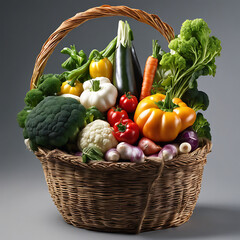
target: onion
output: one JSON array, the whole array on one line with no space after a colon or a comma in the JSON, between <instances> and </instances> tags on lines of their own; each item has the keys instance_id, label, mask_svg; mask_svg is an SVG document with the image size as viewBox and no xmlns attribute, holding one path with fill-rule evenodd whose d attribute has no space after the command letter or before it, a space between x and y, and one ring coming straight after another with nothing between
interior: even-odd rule
<instances>
[{"instance_id":1,"label":"onion","mask_svg":"<svg viewBox=\"0 0 240 240\"><path fill-rule=\"evenodd\" d=\"M178 149L176 145L172 144L168 144L164 146L160 152L159 151L158 157L163 159L164 160L169 161L167 160L172 160L178 153Z\"/></svg>"},{"instance_id":2,"label":"onion","mask_svg":"<svg viewBox=\"0 0 240 240\"><path fill-rule=\"evenodd\" d=\"M196 132L192 130L186 130L182 132L178 137L178 142L181 143L186 142L190 144L191 146L191 151L193 151L198 148L199 142L198 137Z\"/></svg>"},{"instance_id":3,"label":"onion","mask_svg":"<svg viewBox=\"0 0 240 240\"><path fill-rule=\"evenodd\" d=\"M151 155L160 151L162 148L156 144L151 140L145 137L143 137L139 142L138 147L140 147L142 151L143 151L145 155Z\"/></svg>"},{"instance_id":4,"label":"onion","mask_svg":"<svg viewBox=\"0 0 240 240\"><path fill-rule=\"evenodd\" d=\"M145 158L145 156L142 150L138 147L133 146L125 142L122 142L118 144L116 148L120 155L121 160L122 159L129 160L132 162L143 162Z\"/></svg>"},{"instance_id":5,"label":"onion","mask_svg":"<svg viewBox=\"0 0 240 240\"><path fill-rule=\"evenodd\" d=\"M111 162L116 162L120 159L120 155L117 151L116 148L112 148L108 150L105 154L105 160Z\"/></svg>"}]
</instances>

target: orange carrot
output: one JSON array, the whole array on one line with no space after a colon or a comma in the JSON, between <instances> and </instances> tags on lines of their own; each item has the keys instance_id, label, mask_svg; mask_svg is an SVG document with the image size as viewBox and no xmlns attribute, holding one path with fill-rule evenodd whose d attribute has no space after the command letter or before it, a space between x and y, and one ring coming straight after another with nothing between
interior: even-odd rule
<instances>
[{"instance_id":1,"label":"orange carrot","mask_svg":"<svg viewBox=\"0 0 240 240\"><path fill-rule=\"evenodd\" d=\"M140 97L140 100L150 95L151 95L151 90L153 82L158 65L158 53L160 49L160 47L157 43L157 40L153 40L153 53L151 57L150 55L147 59L144 70L142 86Z\"/></svg>"}]
</instances>

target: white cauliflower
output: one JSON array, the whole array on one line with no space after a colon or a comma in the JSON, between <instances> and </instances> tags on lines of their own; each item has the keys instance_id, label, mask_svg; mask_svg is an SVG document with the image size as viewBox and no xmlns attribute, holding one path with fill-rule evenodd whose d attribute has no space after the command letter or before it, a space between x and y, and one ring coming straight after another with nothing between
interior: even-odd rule
<instances>
[{"instance_id":1,"label":"white cauliflower","mask_svg":"<svg viewBox=\"0 0 240 240\"><path fill-rule=\"evenodd\" d=\"M101 120L95 120L87 125L80 133L79 133L77 145L78 143L78 148L81 150L86 147L91 146L97 146L104 153L108 150L112 148L117 146L118 142L115 138L112 133L112 130L109 123L105 121Z\"/></svg>"}]
</instances>

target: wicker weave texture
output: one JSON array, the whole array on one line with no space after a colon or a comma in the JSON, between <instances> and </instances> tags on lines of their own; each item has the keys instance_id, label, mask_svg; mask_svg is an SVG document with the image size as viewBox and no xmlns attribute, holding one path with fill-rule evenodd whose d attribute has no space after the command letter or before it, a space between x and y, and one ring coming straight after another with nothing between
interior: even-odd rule
<instances>
[{"instance_id":1,"label":"wicker weave texture","mask_svg":"<svg viewBox=\"0 0 240 240\"><path fill-rule=\"evenodd\" d=\"M125 163L93 162L89 164L82 163L80 157L72 156L58 150L49 151L40 148L36 155L41 161L49 191L55 204L66 222L78 227L95 230L114 232L136 233L151 230L177 226L187 221L191 216L197 200L200 191L202 178L203 169L206 162L206 156L212 146L209 142L205 147L196 150L190 154L183 154L173 160L168 162L154 161L148 160L144 163L140 164Z\"/></svg>"}]
</instances>

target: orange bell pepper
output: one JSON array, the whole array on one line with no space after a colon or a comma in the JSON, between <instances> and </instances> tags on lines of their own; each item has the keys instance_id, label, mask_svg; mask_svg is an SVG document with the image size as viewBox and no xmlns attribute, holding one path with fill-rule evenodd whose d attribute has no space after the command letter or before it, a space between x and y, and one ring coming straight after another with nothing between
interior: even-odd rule
<instances>
[{"instance_id":1,"label":"orange bell pepper","mask_svg":"<svg viewBox=\"0 0 240 240\"><path fill-rule=\"evenodd\" d=\"M164 100L166 96L162 94L156 94L147 97L140 101L135 111L134 120L139 127L142 134L146 137L156 142L165 142L174 140L178 135L182 131L190 126L194 123L196 118L196 114L194 110L190 108L183 102L178 98L173 98L172 102L173 102L176 108L170 109L165 109L162 107Z\"/></svg>"}]
</instances>

